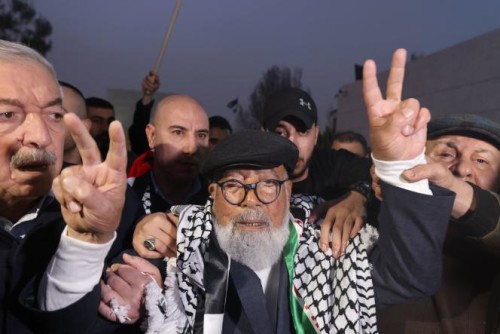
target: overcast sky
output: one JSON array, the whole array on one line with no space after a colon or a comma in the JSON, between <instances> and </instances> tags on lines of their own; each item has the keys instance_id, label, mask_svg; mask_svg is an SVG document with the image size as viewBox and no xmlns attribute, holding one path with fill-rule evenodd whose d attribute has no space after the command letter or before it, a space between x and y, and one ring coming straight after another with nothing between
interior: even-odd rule
<instances>
[{"instance_id":1,"label":"overcast sky","mask_svg":"<svg viewBox=\"0 0 500 334\"><path fill-rule=\"evenodd\" d=\"M303 68L303 84L309 88L320 112L320 126L326 125L326 113L335 106L334 95L341 86L354 80L354 63L361 63L367 58L374 58L381 69L387 69L393 49L402 47L419 54L429 54L500 27L500 0L422 0L414 1L390 0L342 1L329 0L184 0L160 72L162 86L160 91L187 93L198 99L210 115L220 114L235 122L226 102L238 97L244 106L248 106L248 97L264 71L273 65ZM53 46L47 57L54 64L60 79L70 82L81 88L85 95L106 97L107 88L139 89L143 78L154 65L174 6L175 0L88 0L82 1L51 0L33 2L38 12L53 24Z\"/></svg>"}]
</instances>

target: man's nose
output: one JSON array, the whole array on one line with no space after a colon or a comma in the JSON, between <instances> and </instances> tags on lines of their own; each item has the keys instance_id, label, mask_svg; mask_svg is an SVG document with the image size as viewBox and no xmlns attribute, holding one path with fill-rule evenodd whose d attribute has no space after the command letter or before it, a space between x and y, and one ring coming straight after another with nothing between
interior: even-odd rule
<instances>
[{"instance_id":1,"label":"man's nose","mask_svg":"<svg viewBox=\"0 0 500 334\"><path fill-rule=\"evenodd\" d=\"M452 171L454 175L460 178L465 181L470 180L472 177L472 173L473 169L472 168L472 164L464 159L460 159L452 168Z\"/></svg>"},{"instance_id":2,"label":"man's nose","mask_svg":"<svg viewBox=\"0 0 500 334\"><path fill-rule=\"evenodd\" d=\"M43 118L43 115L36 113L28 113L25 120L22 125L22 130L23 132L21 141L23 145L31 147L42 148L46 147L50 144L52 139L50 135L48 126Z\"/></svg>"},{"instance_id":3,"label":"man's nose","mask_svg":"<svg viewBox=\"0 0 500 334\"><path fill-rule=\"evenodd\" d=\"M186 140L184 147L184 153L187 154L195 154L198 148L198 144L195 137L193 136L189 136Z\"/></svg>"}]
</instances>

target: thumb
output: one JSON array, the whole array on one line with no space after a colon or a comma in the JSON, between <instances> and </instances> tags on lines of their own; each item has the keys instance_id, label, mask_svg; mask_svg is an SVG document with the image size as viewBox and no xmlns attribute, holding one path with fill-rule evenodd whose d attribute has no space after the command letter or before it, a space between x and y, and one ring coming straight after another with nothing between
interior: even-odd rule
<instances>
[{"instance_id":1,"label":"thumb","mask_svg":"<svg viewBox=\"0 0 500 334\"><path fill-rule=\"evenodd\" d=\"M412 183L426 179L431 179L434 175L434 169L429 164L426 164L422 165L418 165L410 169L403 171L402 176L405 180Z\"/></svg>"}]
</instances>

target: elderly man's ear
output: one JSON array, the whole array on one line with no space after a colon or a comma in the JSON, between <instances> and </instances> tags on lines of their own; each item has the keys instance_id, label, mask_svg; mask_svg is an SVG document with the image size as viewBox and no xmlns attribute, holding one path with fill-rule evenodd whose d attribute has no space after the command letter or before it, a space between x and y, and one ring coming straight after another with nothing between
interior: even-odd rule
<instances>
[{"instance_id":1,"label":"elderly man's ear","mask_svg":"<svg viewBox=\"0 0 500 334\"><path fill-rule=\"evenodd\" d=\"M217 186L217 184L215 183L211 183L208 187L209 194L211 194L208 196L212 199L214 199Z\"/></svg>"}]
</instances>

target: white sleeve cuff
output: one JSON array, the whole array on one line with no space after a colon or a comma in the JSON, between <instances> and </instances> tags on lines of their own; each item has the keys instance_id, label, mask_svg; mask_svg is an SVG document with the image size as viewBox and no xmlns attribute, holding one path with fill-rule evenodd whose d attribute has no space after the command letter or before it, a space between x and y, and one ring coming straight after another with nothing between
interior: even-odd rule
<instances>
[{"instance_id":1,"label":"white sleeve cuff","mask_svg":"<svg viewBox=\"0 0 500 334\"><path fill-rule=\"evenodd\" d=\"M402 178L401 175L404 170L409 169L417 165L426 164L424 152L423 152L414 159L410 160L396 161L384 161L375 159L372 154L372 159L375 166L375 174L383 181L394 186L415 192L428 195L432 195L432 191L430 189L429 184L427 179L411 183Z\"/></svg>"},{"instance_id":2,"label":"white sleeve cuff","mask_svg":"<svg viewBox=\"0 0 500 334\"><path fill-rule=\"evenodd\" d=\"M77 301L93 289L95 285L99 283L103 270L105 258L109 251L116 237L116 231L112 240L104 244L97 244L84 242L67 236L67 226L62 233L59 245L56 252L48 266L43 280L40 286L39 293L40 309L47 311L52 311L61 309Z\"/></svg>"}]
</instances>

